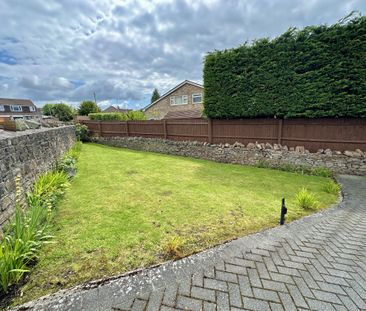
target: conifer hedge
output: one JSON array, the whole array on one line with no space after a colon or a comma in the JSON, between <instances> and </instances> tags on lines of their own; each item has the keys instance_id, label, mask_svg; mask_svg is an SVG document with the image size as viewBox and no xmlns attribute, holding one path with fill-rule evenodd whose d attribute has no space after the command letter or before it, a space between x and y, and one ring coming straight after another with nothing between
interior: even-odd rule
<instances>
[{"instance_id":1,"label":"conifer hedge","mask_svg":"<svg viewBox=\"0 0 366 311\"><path fill-rule=\"evenodd\" d=\"M215 118L264 117L305 117L309 118L326 117L366 117L366 17L353 15L331 26L309 26L302 30L290 29L280 36L272 40L265 39L257 40L252 45L245 44L238 48L210 53L206 56L204 66L204 98L205 112L208 117Z\"/></svg>"}]
</instances>

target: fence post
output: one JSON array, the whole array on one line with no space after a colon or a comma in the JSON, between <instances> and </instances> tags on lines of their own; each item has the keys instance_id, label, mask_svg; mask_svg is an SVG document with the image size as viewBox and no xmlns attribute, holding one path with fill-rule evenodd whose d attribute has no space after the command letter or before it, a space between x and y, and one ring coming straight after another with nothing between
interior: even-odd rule
<instances>
[{"instance_id":1,"label":"fence post","mask_svg":"<svg viewBox=\"0 0 366 311\"><path fill-rule=\"evenodd\" d=\"M167 139L168 134L167 131L167 121L165 120L163 120L164 132L164 139Z\"/></svg>"},{"instance_id":2,"label":"fence post","mask_svg":"<svg viewBox=\"0 0 366 311\"><path fill-rule=\"evenodd\" d=\"M129 123L127 119L126 124L126 132L128 138L129 136Z\"/></svg>"},{"instance_id":3,"label":"fence post","mask_svg":"<svg viewBox=\"0 0 366 311\"><path fill-rule=\"evenodd\" d=\"M209 118L208 121L208 142L211 143L212 143L213 138L212 136L213 132L212 134L213 130L213 123L211 118Z\"/></svg>"},{"instance_id":4,"label":"fence post","mask_svg":"<svg viewBox=\"0 0 366 311\"><path fill-rule=\"evenodd\" d=\"M280 144L282 143L282 139L283 127L283 121L285 121L281 118L282 119L277 119L279 120L278 127L278 132L277 143Z\"/></svg>"},{"instance_id":5,"label":"fence post","mask_svg":"<svg viewBox=\"0 0 366 311\"><path fill-rule=\"evenodd\" d=\"M98 122L98 128L99 136L102 137L102 124L100 120Z\"/></svg>"}]
</instances>

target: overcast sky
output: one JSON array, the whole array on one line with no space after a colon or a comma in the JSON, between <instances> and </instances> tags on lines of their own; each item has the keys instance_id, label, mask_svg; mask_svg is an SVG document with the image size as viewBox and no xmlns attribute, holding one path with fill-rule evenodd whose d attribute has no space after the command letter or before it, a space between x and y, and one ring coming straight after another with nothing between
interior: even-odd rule
<instances>
[{"instance_id":1,"label":"overcast sky","mask_svg":"<svg viewBox=\"0 0 366 311\"><path fill-rule=\"evenodd\" d=\"M186 78L202 84L203 58L208 51L235 47L257 38L278 36L290 27L302 27L315 24L333 24L353 10L366 14L366 0L190 0L168 1L58 0L0 0L0 97L11 98L29 98L39 105L48 102L61 101L76 104L80 101L92 99L95 91L98 102L104 106L111 103L139 109L149 103L152 91L156 87L162 94Z\"/></svg>"}]
</instances>

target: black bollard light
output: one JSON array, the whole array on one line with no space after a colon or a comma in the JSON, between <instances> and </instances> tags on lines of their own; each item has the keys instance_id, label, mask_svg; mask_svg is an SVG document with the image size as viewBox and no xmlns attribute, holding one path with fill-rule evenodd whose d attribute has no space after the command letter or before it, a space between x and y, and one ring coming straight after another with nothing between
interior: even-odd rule
<instances>
[{"instance_id":1,"label":"black bollard light","mask_svg":"<svg viewBox=\"0 0 366 311\"><path fill-rule=\"evenodd\" d=\"M285 216L287 213L287 209L285 205L285 198L282 198L281 214L280 221L280 225L283 225L285 222Z\"/></svg>"}]
</instances>

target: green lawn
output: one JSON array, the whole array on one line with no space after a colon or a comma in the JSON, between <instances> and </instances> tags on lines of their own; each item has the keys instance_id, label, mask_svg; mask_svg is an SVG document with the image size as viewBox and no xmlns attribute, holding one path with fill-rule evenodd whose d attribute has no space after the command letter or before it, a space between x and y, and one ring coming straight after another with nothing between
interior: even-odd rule
<instances>
[{"instance_id":1,"label":"green lawn","mask_svg":"<svg viewBox=\"0 0 366 311\"><path fill-rule=\"evenodd\" d=\"M284 194L289 209L287 218L288 222L311 213L296 207L294 198L296 193L303 187L314 193L319 201L319 208L324 208L336 201L336 195L325 193L322 188L329 178L304 175L268 169L218 163L202 160L122 149L93 144L84 144L78 165L78 172L59 208L56 219L55 243L46 246L39 262L30 276L29 281L23 288L24 296L16 302L33 299L41 295L93 279L113 275L167 260L164 245L173 237L179 236L183 238L183 254L187 255L237 237L278 225L281 199Z\"/></svg>"}]
</instances>

